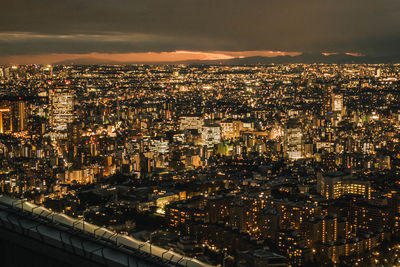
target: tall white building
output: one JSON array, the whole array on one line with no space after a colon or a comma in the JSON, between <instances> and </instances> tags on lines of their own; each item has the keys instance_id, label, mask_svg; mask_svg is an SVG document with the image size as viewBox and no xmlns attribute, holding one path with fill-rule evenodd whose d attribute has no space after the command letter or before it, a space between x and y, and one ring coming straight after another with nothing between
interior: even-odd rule
<instances>
[{"instance_id":1,"label":"tall white building","mask_svg":"<svg viewBox=\"0 0 400 267\"><path fill-rule=\"evenodd\" d=\"M293 121L291 120L286 124L284 134L284 151L287 158L291 160L295 160L303 158L303 138L301 126L297 121Z\"/></svg>"},{"instance_id":2,"label":"tall white building","mask_svg":"<svg viewBox=\"0 0 400 267\"><path fill-rule=\"evenodd\" d=\"M332 111L335 112L342 112L343 108L343 95L339 94L332 94Z\"/></svg>"},{"instance_id":3,"label":"tall white building","mask_svg":"<svg viewBox=\"0 0 400 267\"><path fill-rule=\"evenodd\" d=\"M66 131L68 123L73 122L74 118L74 95L66 89L62 89L57 88L54 91L50 93L50 120L53 130L58 131Z\"/></svg>"}]
</instances>

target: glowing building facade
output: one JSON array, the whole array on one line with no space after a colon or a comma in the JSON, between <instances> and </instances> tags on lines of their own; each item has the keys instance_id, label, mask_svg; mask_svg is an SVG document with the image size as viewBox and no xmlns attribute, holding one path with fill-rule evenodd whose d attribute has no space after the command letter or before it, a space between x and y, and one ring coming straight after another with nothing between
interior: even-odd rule
<instances>
[{"instance_id":1,"label":"glowing building facade","mask_svg":"<svg viewBox=\"0 0 400 267\"><path fill-rule=\"evenodd\" d=\"M51 112L50 115L51 125L54 131L66 131L69 123L73 122L74 118L74 95L66 89L62 89L56 88L50 95Z\"/></svg>"},{"instance_id":2,"label":"glowing building facade","mask_svg":"<svg viewBox=\"0 0 400 267\"><path fill-rule=\"evenodd\" d=\"M329 199L335 199L339 198L344 195L360 195L367 199L371 199L371 185L369 181L364 181L353 179L351 174L345 174L341 172L333 172L323 175L318 173L317 180L317 190L324 198Z\"/></svg>"},{"instance_id":3,"label":"glowing building facade","mask_svg":"<svg viewBox=\"0 0 400 267\"><path fill-rule=\"evenodd\" d=\"M287 158L291 160L295 160L303 158L303 138L301 126L294 120L290 120L286 125L284 135L284 151Z\"/></svg>"}]
</instances>

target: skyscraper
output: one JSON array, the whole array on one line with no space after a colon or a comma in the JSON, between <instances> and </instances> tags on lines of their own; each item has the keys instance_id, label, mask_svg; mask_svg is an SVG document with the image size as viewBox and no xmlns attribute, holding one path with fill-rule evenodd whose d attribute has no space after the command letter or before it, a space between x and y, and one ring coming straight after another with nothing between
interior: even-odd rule
<instances>
[{"instance_id":1,"label":"skyscraper","mask_svg":"<svg viewBox=\"0 0 400 267\"><path fill-rule=\"evenodd\" d=\"M10 111L10 109L8 108L0 108L0 134L1 134L5 133L6 129L5 124L6 124L3 118L3 113L9 113Z\"/></svg>"},{"instance_id":2,"label":"skyscraper","mask_svg":"<svg viewBox=\"0 0 400 267\"><path fill-rule=\"evenodd\" d=\"M334 112L342 112L343 108L343 95L339 94L332 94L332 105L331 105L333 113Z\"/></svg>"},{"instance_id":3,"label":"skyscraper","mask_svg":"<svg viewBox=\"0 0 400 267\"><path fill-rule=\"evenodd\" d=\"M18 132L25 131L27 127L27 123L26 118L27 120L26 109L26 103L23 101L17 101L19 102L15 102L13 106L13 121L12 119L13 126L13 130L14 132Z\"/></svg>"},{"instance_id":4,"label":"skyscraper","mask_svg":"<svg viewBox=\"0 0 400 267\"><path fill-rule=\"evenodd\" d=\"M296 160L302 158L303 158L303 137L302 133L301 124L296 120L289 120L286 124L285 128L284 137L284 151L287 158L291 160Z\"/></svg>"},{"instance_id":5,"label":"skyscraper","mask_svg":"<svg viewBox=\"0 0 400 267\"><path fill-rule=\"evenodd\" d=\"M51 92L50 97L50 117L51 127L56 131L66 131L68 124L72 122L74 118L74 96L68 89L64 88L57 88Z\"/></svg>"}]
</instances>

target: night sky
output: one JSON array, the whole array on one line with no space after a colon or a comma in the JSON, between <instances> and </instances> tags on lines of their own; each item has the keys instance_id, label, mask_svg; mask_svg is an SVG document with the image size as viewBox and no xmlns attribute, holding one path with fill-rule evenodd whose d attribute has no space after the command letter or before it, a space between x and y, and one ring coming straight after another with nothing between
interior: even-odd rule
<instances>
[{"instance_id":1,"label":"night sky","mask_svg":"<svg viewBox=\"0 0 400 267\"><path fill-rule=\"evenodd\" d=\"M124 62L172 61L190 59L227 59L235 57L256 56L294 55L305 52L344 53L372 56L400 56L400 0L139 0L0 0L0 63L50 63L74 59L84 59L95 62L99 60Z\"/></svg>"}]
</instances>

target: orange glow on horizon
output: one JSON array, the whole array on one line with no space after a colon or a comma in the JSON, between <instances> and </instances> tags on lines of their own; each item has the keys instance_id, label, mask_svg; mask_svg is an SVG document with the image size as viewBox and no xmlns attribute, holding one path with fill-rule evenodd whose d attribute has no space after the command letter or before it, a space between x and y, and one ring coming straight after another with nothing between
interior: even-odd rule
<instances>
[{"instance_id":1,"label":"orange glow on horizon","mask_svg":"<svg viewBox=\"0 0 400 267\"><path fill-rule=\"evenodd\" d=\"M265 51L209 51L205 52L199 51L195 51L177 50L179 51L167 52L151 52L129 53L99 53L95 52L86 54L58 54L54 53L35 55L20 55L3 57L0 61L0 64L52 64L65 61L69 61L73 63L74 61L81 62L83 61L88 63L93 62L93 63L102 62L106 63L108 62L124 64L135 63L145 63L160 62L170 63L182 61L199 60L224 60L256 56L273 57L286 55L293 56L300 55L300 52Z\"/></svg>"},{"instance_id":2,"label":"orange glow on horizon","mask_svg":"<svg viewBox=\"0 0 400 267\"><path fill-rule=\"evenodd\" d=\"M322 55L327 56L335 55L339 55L342 54L356 57L360 57L365 56L364 54L352 52L338 53L340 52L323 52Z\"/></svg>"}]
</instances>

